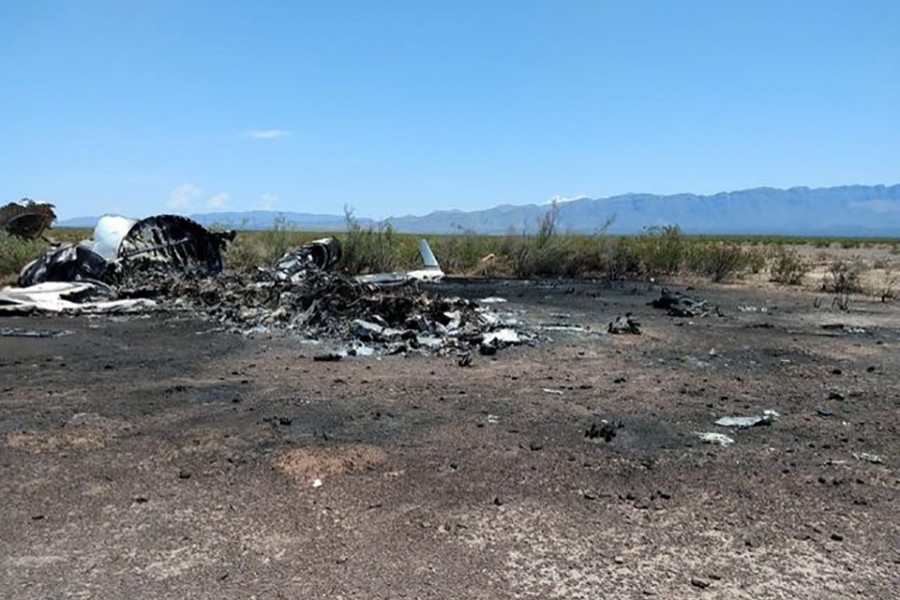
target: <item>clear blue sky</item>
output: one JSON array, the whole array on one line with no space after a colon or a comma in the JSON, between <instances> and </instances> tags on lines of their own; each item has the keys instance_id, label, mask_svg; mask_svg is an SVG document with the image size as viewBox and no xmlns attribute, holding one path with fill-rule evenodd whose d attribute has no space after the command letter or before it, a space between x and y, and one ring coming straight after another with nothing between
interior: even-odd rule
<instances>
[{"instance_id":1,"label":"clear blue sky","mask_svg":"<svg viewBox=\"0 0 900 600\"><path fill-rule=\"evenodd\" d=\"M30 196L55 202L62 217L115 212L138 216L166 211L187 213L258 208L339 214L347 203L360 215L380 217L452 208L473 209L504 203L543 203L555 196L604 196L627 192L706 193L766 185L780 187L900 182L900 0L703 0L397 1L3 0L0 4L0 202Z\"/></svg>"}]
</instances>

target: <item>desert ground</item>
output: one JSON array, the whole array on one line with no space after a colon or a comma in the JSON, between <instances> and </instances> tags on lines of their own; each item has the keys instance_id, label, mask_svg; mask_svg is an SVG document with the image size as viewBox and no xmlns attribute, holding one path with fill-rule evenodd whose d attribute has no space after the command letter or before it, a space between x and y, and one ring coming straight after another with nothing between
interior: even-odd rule
<instances>
[{"instance_id":1,"label":"desert ground","mask_svg":"<svg viewBox=\"0 0 900 600\"><path fill-rule=\"evenodd\" d=\"M720 309L700 318L675 318L646 304L659 295L659 286L649 283L449 281L434 290L475 299L496 295L531 324L545 326L541 343L504 349L461 368L454 357L401 355L314 362L315 347L285 335L240 335L179 312L126 317L8 317L0 326L72 332L61 337L0 337L0 596L7 598L709 598L900 598L900 306L860 295L842 312L825 293L767 285L697 283L689 292ZM756 415L777 410L775 422L741 430L715 425L719 417ZM642 325L642 335L607 335L606 323L630 311ZM701 443L698 433L724 433L735 441L729 446Z\"/></svg>"}]
</instances>

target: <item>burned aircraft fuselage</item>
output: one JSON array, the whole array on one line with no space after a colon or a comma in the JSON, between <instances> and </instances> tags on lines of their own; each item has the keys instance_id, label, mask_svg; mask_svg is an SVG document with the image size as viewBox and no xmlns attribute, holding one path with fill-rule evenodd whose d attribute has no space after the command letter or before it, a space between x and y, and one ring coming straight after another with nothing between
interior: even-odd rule
<instances>
[{"instance_id":1,"label":"burned aircraft fuselage","mask_svg":"<svg viewBox=\"0 0 900 600\"><path fill-rule=\"evenodd\" d=\"M113 284L118 277L150 267L168 269L174 271L199 271L214 275L223 270L222 252L235 235L233 231L211 232L194 221L177 215L158 215L134 222L129 229L123 217L103 217L95 230L93 239L76 244L66 244L49 249L41 257L24 267L20 274L18 284L23 287L50 281L69 281L92 280ZM115 221L113 228L105 221ZM109 258L105 258L100 252L106 253Z\"/></svg>"}]
</instances>

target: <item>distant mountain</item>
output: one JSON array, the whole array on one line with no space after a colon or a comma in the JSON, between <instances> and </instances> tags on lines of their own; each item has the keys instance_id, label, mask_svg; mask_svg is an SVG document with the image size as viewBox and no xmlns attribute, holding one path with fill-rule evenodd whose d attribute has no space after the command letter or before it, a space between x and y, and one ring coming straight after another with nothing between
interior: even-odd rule
<instances>
[{"instance_id":1,"label":"distant mountain","mask_svg":"<svg viewBox=\"0 0 900 600\"><path fill-rule=\"evenodd\" d=\"M592 233L612 218L608 233L634 234L646 227L677 223L688 234L752 234L900 236L900 185L856 186L814 189L800 187L788 189L761 188L703 196L692 194L667 195L631 194L599 199L585 198L558 204L560 230L582 233ZM535 230L539 217L549 209L547 205L501 206L473 212L437 211L424 216L407 216L389 219L396 230L424 233L440 233L463 230L497 234L510 231Z\"/></svg>"},{"instance_id":2,"label":"distant mountain","mask_svg":"<svg viewBox=\"0 0 900 600\"><path fill-rule=\"evenodd\" d=\"M672 195L630 194L598 199L583 198L558 204L560 230L580 233L593 233L611 218L609 233L631 234L651 226L677 224L688 234L760 234L900 237L900 185L855 185L814 189L799 187L787 189L761 188L707 195L683 194ZM456 210L437 211L421 216L392 217L387 220L397 231L419 233L453 233L461 231L495 234L536 230L539 217L548 210L549 205L502 205L486 210L468 212ZM345 228L344 216L271 211L199 213L190 217L206 225L218 225L243 229L270 229L277 223L304 230L340 231ZM92 227L97 219L87 217L58 222L60 227ZM376 223L370 219L358 219L364 227Z\"/></svg>"}]
</instances>

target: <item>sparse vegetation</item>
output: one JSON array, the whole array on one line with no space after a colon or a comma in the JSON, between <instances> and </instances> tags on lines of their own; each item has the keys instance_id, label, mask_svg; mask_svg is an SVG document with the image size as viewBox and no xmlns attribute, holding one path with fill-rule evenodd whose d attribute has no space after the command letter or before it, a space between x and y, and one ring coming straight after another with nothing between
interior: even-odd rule
<instances>
[{"instance_id":1,"label":"sparse vegetation","mask_svg":"<svg viewBox=\"0 0 900 600\"><path fill-rule=\"evenodd\" d=\"M837 294L845 294L859 293L863 291L861 283L861 274L864 266L858 261L851 262L842 260L836 260L831 265L828 274L823 281L823 290Z\"/></svg>"},{"instance_id":2,"label":"sparse vegetation","mask_svg":"<svg viewBox=\"0 0 900 600\"><path fill-rule=\"evenodd\" d=\"M33 260L48 245L42 240L36 240L26 241L0 231L0 283L10 283L14 282L19 271L29 262Z\"/></svg>"},{"instance_id":3,"label":"sparse vegetation","mask_svg":"<svg viewBox=\"0 0 900 600\"><path fill-rule=\"evenodd\" d=\"M363 227L355 217L350 207L345 207L346 233L341 241L343 245L343 256L340 263L340 267L345 273L355 274L391 271L399 268L401 264L409 264L416 250L404 249L390 224L377 226Z\"/></svg>"},{"instance_id":4,"label":"sparse vegetation","mask_svg":"<svg viewBox=\"0 0 900 600\"><path fill-rule=\"evenodd\" d=\"M797 285L801 284L804 276L808 271L808 267L795 250L779 248L776 252L770 273L772 281L787 285Z\"/></svg>"}]
</instances>

